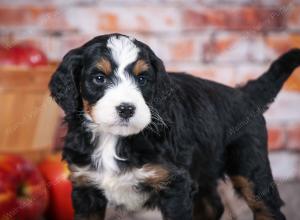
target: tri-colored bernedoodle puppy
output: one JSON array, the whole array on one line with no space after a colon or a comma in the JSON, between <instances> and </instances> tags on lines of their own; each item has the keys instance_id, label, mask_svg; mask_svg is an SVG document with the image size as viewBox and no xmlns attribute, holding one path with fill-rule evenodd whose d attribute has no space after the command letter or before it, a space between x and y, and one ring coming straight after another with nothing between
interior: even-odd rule
<instances>
[{"instance_id":1,"label":"tri-colored bernedoodle puppy","mask_svg":"<svg viewBox=\"0 0 300 220\"><path fill-rule=\"evenodd\" d=\"M232 88L221 84L182 73L171 73L166 71L163 63L147 45L133 38L119 34L111 34L96 37L82 46L72 50L66 55L53 76L49 85L52 96L65 112L65 119L68 125L68 130L63 151L63 157L69 164L73 186L72 196L76 219L88 220L93 219L104 219L107 204L132 211L151 208L159 208L165 220L219 219L223 212L223 206L216 189L218 180L227 175L231 180L236 190L245 200L254 213L255 219L260 220L272 219L281 220L285 218L280 209L283 203L280 197L273 179L268 158L266 124L263 114L274 99L284 83L293 71L300 63L300 49L294 49L277 59L263 75L257 79L237 88Z\"/></svg>"}]
</instances>

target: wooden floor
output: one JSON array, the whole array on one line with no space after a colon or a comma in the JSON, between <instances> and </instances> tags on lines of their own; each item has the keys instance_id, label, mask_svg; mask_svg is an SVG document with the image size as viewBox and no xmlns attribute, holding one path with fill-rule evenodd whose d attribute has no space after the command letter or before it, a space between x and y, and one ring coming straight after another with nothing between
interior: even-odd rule
<instances>
[{"instance_id":1,"label":"wooden floor","mask_svg":"<svg viewBox=\"0 0 300 220\"><path fill-rule=\"evenodd\" d=\"M225 211L222 220L252 220L253 218L251 213L245 202L235 196L231 186L228 182L227 184L221 184L219 189L223 199L225 202ZM283 210L288 220L300 220L300 182L286 182L284 183L278 183L279 190L282 198L286 204ZM129 213L120 212L116 212L109 209L106 220L162 220L161 215L157 212L153 211L153 212Z\"/></svg>"}]
</instances>

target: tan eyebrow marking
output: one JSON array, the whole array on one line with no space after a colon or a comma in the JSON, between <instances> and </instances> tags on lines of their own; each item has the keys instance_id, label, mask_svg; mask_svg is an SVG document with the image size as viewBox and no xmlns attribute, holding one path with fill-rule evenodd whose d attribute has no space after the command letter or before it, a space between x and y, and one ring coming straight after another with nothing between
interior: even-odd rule
<instances>
[{"instance_id":1,"label":"tan eyebrow marking","mask_svg":"<svg viewBox=\"0 0 300 220\"><path fill-rule=\"evenodd\" d=\"M149 69L149 67L147 63L143 60L138 60L134 66L133 71L134 74L138 76L140 74L145 71Z\"/></svg>"},{"instance_id":2,"label":"tan eyebrow marking","mask_svg":"<svg viewBox=\"0 0 300 220\"><path fill-rule=\"evenodd\" d=\"M97 61L96 67L102 71L103 71L104 74L107 75L111 74L112 70L110 61L105 58L102 57L98 62Z\"/></svg>"}]
</instances>

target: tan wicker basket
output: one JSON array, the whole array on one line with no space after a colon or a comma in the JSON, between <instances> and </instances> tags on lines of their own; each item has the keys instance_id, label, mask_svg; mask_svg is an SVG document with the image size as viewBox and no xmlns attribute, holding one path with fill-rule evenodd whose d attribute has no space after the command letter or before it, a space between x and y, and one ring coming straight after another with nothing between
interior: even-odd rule
<instances>
[{"instance_id":1,"label":"tan wicker basket","mask_svg":"<svg viewBox=\"0 0 300 220\"><path fill-rule=\"evenodd\" d=\"M36 162L37 162L46 154L51 150L54 139L55 131L58 125L60 112L57 106L49 96L48 87L48 83L51 75L54 71L57 65L49 65L49 66L34 68L11 68L13 67L0 68L0 154L4 153L19 154Z\"/></svg>"}]
</instances>

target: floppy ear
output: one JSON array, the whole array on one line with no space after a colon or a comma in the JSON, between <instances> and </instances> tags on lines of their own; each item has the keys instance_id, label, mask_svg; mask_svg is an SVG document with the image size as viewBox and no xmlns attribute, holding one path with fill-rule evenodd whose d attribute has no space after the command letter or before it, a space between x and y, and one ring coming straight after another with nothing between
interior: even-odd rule
<instances>
[{"instance_id":1,"label":"floppy ear","mask_svg":"<svg viewBox=\"0 0 300 220\"><path fill-rule=\"evenodd\" d=\"M82 105L82 101L80 95L79 82L82 66L82 48L78 48L70 51L65 55L62 61L50 80L49 87L51 95L58 104L64 111L66 115L72 114L78 110Z\"/></svg>"},{"instance_id":2,"label":"floppy ear","mask_svg":"<svg viewBox=\"0 0 300 220\"><path fill-rule=\"evenodd\" d=\"M156 77L155 94L154 103L160 105L158 104L165 103L165 101L171 96L172 90L172 85L168 74L165 69L165 67L162 60L156 56L154 52L150 49L150 58L151 64L155 72Z\"/></svg>"}]
</instances>

